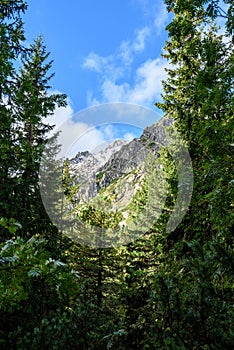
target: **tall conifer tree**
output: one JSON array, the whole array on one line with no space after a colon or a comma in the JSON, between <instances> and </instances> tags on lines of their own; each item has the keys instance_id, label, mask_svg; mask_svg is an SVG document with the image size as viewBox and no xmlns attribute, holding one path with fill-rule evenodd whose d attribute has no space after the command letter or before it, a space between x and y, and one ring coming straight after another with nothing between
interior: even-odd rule
<instances>
[{"instance_id":1,"label":"tall conifer tree","mask_svg":"<svg viewBox=\"0 0 234 350\"><path fill-rule=\"evenodd\" d=\"M11 205L14 195L13 191L14 185L14 180L11 175L17 170L14 145L15 140L14 129L15 119L11 103L12 95L12 90L14 90L15 79L14 81L15 73L14 64L16 59L25 52L25 50L22 44L25 39L24 37L23 24L21 16L25 11L27 7L25 1L20 0L12 1L7 1L1 2L0 7L0 92L0 152L1 156L0 173L0 212L2 216L11 216L12 205Z\"/></svg>"},{"instance_id":2,"label":"tall conifer tree","mask_svg":"<svg viewBox=\"0 0 234 350\"><path fill-rule=\"evenodd\" d=\"M162 234L163 239L156 247L159 264L150 306L154 310L151 337L151 341L160 348L187 349L216 349L220 348L231 349L233 345L233 290L233 239L232 235L233 219L231 203L233 196L233 161L232 154L234 117L233 112L233 49L230 23L233 22L233 3L225 1L230 4L226 17L228 34L225 40L220 34L214 19L222 12L218 1L176 0L178 1L166 0L168 10L174 12L174 18L168 26L169 38L165 47L165 56L173 66L168 71L168 79L164 83L163 102L157 104L168 116L174 118L176 128L184 138L192 158L194 174L194 190L189 210L182 223L170 234Z\"/></svg>"},{"instance_id":3,"label":"tall conifer tree","mask_svg":"<svg viewBox=\"0 0 234 350\"><path fill-rule=\"evenodd\" d=\"M66 96L62 94L58 94L50 93L50 81L53 76L50 72L52 61L48 61L49 53L47 53L41 36L30 46L30 54L23 59L23 64L16 78L16 89L14 95L14 101L16 117L18 122L17 128L18 137L19 153L18 157L19 161L18 166L18 184L15 195L21 204L20 208L16 208L14 217L18 219L21 223L25 234L37 228L40 230L46 229L41 224L45 215L40 197L38 180L40 163L43 151L48 138L48 132L54 128L46 123L46 117L50 115L54 112L56 106L66 106Z\"/></svg>"}]
</instances>

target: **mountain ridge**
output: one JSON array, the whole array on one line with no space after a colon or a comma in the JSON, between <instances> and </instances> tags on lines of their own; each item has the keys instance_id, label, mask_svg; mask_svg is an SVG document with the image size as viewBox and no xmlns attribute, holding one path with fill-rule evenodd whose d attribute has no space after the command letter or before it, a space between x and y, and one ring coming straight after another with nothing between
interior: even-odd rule
<instances>
[{"instance_id":1,"label":"mountain ridge","mask_svg":"<svg viewBox=\"0 0 234 350\"><path fill-rule=\"evenodd\" d=\"M159 122L145 128L140 138L135 138L129 142L121 140L117 140L103 148L95 154L88 151L78 152L76 156L70 160L70 170L72 175L75 180L75 183L79 185L79 190L76 195L76 199L77 207L88 204L100 201L101 197L111 202L111 210L116 211L120 210L125 211L125 208L129 206L134 196L141 190L145 180L145 161L152 156L155 160L159 155L159 151L161 147L166 145L167 141L165 132L165 128L173 125L173 119L169 118L162 118Z\"/></svg>"}]
</instances>

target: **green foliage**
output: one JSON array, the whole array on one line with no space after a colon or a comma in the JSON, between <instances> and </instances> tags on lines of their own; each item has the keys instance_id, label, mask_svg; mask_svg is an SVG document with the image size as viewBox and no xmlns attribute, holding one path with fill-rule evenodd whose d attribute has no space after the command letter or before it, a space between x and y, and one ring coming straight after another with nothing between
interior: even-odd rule
<instances>
[{"instance_id":1,"label":"green foliage","mask_svg":"<svg viewBox=\"0 0 234 350\"><path fill-rule=\"evenodd\" d=\"M52 63L40 36L28 49L24 48L24 31L21 17L27 6L22 0L5 0L0 3L0 146L1 155L0 176L0 233L0 348L5 349L79 349L83 350L110 349L233 349L234 329L233 294L234 278L233 229L234 225L233 206L234 185L233 180L233 72L233 1L224 0L228 7L225 15L218 0L165 0L168 10L175 14L167 28L169 36L164 55L171 62L167 81L163 82L164 89L163 102L157 105L170 117L174 117L176 130L182 135L192 158L194 174L194 190L190 207L182 223L172 232L167 232L165 228L173 210L178 192L178 176L175 162L167 149L162 147L159 159L147 158L142 189L136 192L126 210L130 212L130 220L137 228L144 229L144 237L119 248L98 249L72 242L54 227L43 207L39 187L44 195L43 201L52 209L47 213L60 224L66 217L66 207L91 229L93 225L99 229L116 228L124 217L123 213L112 210L112 200L116 198L116 189L124 186L124 182L110 184L109 191L100 191L96 198L87 204L77 206L76 194L79 187L70 173L68 159L62 164L55 159L59 151L56 134L48 140L48 133L52 128L46 124L46 118L56 107L65 105L65 95L50 94L51 69ZM225 16L228 38L220 36L214 19L221 15ZM17 58L22 64L19 70L14 69ZM62 188L54 181L54 177L61 178ZM155 214L165 201L160 217ZM97 175L97 183L104 177L102 172ZM38 183L42 175L45 182ZM42 156L44 161L39 172Z\"/></svg>"},{"instance_id":2,"label":"green foliage","mask_svg":"<svg viewBox=\"0 0 234 350\"><path fill-rule=\"evenodd\" d=\"M7 230L12 234L14 234L18 229L22 227L21 224L18 223L15 219L11 218L9 219L1 217L0 220L0 226Z\"/></svg>"},{"instance_id":3,"label":"green foliage","mask_svg":"<svg viewBox=\"0 0 234 350\"><path fill-rule=\"evenodd\" d=\"M233 299L233 271L227 260L233 260L233 254L229 247L223 247L223 242L214 241L206 243L202 246L199 241L194 240L189 243L185 242L178 242L167 256L167 261L164 260L160 263L158 272L155 277L155 284L151 296L151 301L150 306L154 309L152 327L153 341L162 346L173 346L177 349L200 348L205 348L218 349L220 346L226 349L231 349L233 345L233 309L231 303ZM185 257L181 258L182 253ZM223 249L222 254L220 249Z\"/></svg>"},{"instance_id":4,"label":"green foliage","mask_svg":"<svg viewBox=\"0 0 234 350\"><path fill-rule=\"evenodd\" d=\"M15 118L12 112L13 106L10 108L11 104L10 104L12 93L15 87L15 82L13 78L15 74L14 63L16 59L26 51L22 44L24 40L23 23L21 17L22 13L24 13L27 7L25 1L19 0L14 1L5 1L0 3L0 44L1 48L0 59L0 147L1 159L0 176L1 180L0 185L0 209L1 215L8 218L13 217L11 204L14 196L14 179L9 175L17 170L16 160L14 156L15 152L14 141L15 143L15 136L12 132L12 126L15 122Z\"/></svg>"},{"instance_id":5,"label":"green foliage","mask_svg":"<svg viewBox=\"0 0 234 350\"><path fill-rule=\"evenodd\" d=\"M169 116L174 118L176 127L183 137L189 149L193 164L194 178L194 190L189 210L181 225L171 234L162 233L155 240L155 249L159 262L148 308L153 309L150 337L145 341L157 348L186 349L231 349L233 345L233 238L231 233L233 228L233 212L231 203L233 196L232 180L233 176L233 159L231 159L233 139L233 134L229 132L233 129L233 52L229 41L224 42L222 37L218 33L215 23L209 20L208 16L211 6L219 4L213 1L207 8L202 6L206 1L166 1L169 9L175 13L175 17L168 27L169 39L165 48L167 52L164 56L176 65L168 70L168 79L164 84L163 103L158 104ZM167 178L172 194L176 189L176 174L169 171ZM167 168L172 163L165 153L162 159ZM217 15L217 7L212 10L212 16ZM169 210L172 204L167 200L166 204Z\"/></svg>"},{"instance_id":6,"label":"green foliage","mask_svg":"<svg viewBox=\"0 0 234 350\"><path fill-rule=\"evenodd\" d=\"M40 343L31 342L38 326L38 315L44 316L49 322L53 322L54 317L60 325L58 310L59 304L59 313L64 312L76 295L78 291L78 286L76 282L78 276L76 272L69 270L64 262L50 258L50 253L46 249L46 241L34 236L26 241L19 237L5 242L0 245L0 281L1 297L0 306L1 320L0 324L1 334L1 342L3 346L14 347L20 348L23 343L25 347L28 339L30 343L35 344L37 349ZM26 329L29 335L26 336Z\"/></svg>"},{"instance_id":7,"label":"green foliage","mask_svg":"<svg viewBox=\"0 0 234 350\"><path fill-rule=\"evenodd\" d=\"M53 75L48 75L52 62L46 63L49 55L40 36L26 51L21 45L16 36L14 36L15 44L18 48L18 54L25 52L20 57L23 66L16 72L13 68L13 61L19 56L11 54L8 59L2 50L0 57L4 56L4 61L12 61L12 70L4 70L5 85L9 84L9 89L3 90L0 101L1 135L1 163L0 174L1 178L0 197L0 209L3 216L8 218L13 217L22 224L21 236L28 237L34 234L34 230L41 231L48 228L48 220L41 200L38 183L39 168L43 150L47 139L47 134L53 128L45 123L45 118L54 112L56 106L66 106L65 95L59 94L51 94L49 91L50 87L49 83ZM11 30L14 26L23 31L23 25L20 16L20 8L15 14L13 12L10 18L16 16L13 24L8 23L8 12L4 12L7 18L3 17L6 23L2 20L3 27L1 40L11 40ZM12 5L20 2L15 1L10 4L2 5L2 8L9 6L9 10L16 11L16 7ZM11 4L14 9L11 9ZM11 238L7 236L4 238Z\"/></svg>"},{"instance_id":8,"label":"green foliage","mask_svg":"<svg viewBox=\"0 0 234 350\"><path fill-rule=\"evenodd\" d=\"M88 225L103 228L113 228L117 227L119 223L122 219L122 214L119 212L111 210L111 203L110 199L105 196L100 195L95 198L92 204L78 206L78 216L80 220L88 224Z\"/></svg>"},{"instance_id":9,"label":"green foliage","mask_svg":"<svg viewBox=\"0 0 234 350\"><path fill-rule=\"evenodd\" d=\"M76 195L79 189L79 185L77 184L75 184L75 175L71 176L69 166L69 159L66 159L63 166L62 186L63 188L64 194L69 204L71 204L73 205L73 207L76 202Z\"/></svg>"},{"instance_id":10,"label":"green foliage","mask_svg":"<svg viewBox=\"0 0 234 350\"><path fill-rule=\"evenodd\" d=\"M104 174L104 172L99 172L96 176L96 181L98 182L103 178Z\"/></svg>"},{"instance_id":11,"label":"green foliage","mask_svg":"<svg viewBox=\"0 0 234 350\"><path fill-rule=\"evenodd\" d=\"M22 59L22 67L16 77L16 88L13 101L17 122L17 147L19 148L17 158L18 176L16 177L15 198L19 198L21 204L20 213L17 207L12 215L22 223L24 236L30 236L31 225L38 230L44 230L44 223L41 219L41 215L43 211L43 207L40 196L38 182L40 164L44 147L47 141L48 133L53 127L48 125L45 121L46 117L53 113L56 106L66 106L65 95L53 94L49 92L50 87L49 83L54 74L48 75L52 65L52 61L47 62L49 55L46 51L42 38L40 37L30 46L30 53Z\"/></svg>"}]
</instances>

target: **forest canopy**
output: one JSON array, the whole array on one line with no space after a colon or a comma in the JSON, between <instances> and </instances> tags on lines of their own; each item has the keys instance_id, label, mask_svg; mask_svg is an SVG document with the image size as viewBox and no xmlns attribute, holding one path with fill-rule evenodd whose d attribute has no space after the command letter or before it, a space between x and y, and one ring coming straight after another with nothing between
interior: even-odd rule
<instances>
[{"instance_id":1,"label":"forest canopy","mask_svg":"<svg viewBox=\"0 0 234 350\"><path fill-rule=\"evenodd\" d=\"M234 248L233 244L234 218L233 206L234 180L233 148L234 144L233 91L234 59L233 49L234 5L232 0L164 0L168 10L172 15L171 23L167 26L168 36L163 55L170 63L167 80L163 81L162 101L155 103L167 117L173 119L177 130L183 137L191 157L194 176L194 187L190 206L183 220L173 232L167 232L166 225L174 204L174 199L177 192L177 177L171 157L166 148L160 149L160 156L169 190L164 209L159 220L142 238L123 246L110 248L94 248L76 243L67 237L51 222L42 203L39 184L39 169L44 147L48 143L49 133L53 128L46 122L46 118L54 113L56 107L66 107L66 94L51 93L52 61L40 35L28 48L22 16L28 8L25 0L5 0L0 2L0 221L0 349L95 349L141 349L234 349ZM77 188L70 186L69 174L65 172L64 189L71 202ZM106 217L95 215L87 209L83 214L100 225ZM221 16L225 21L225 31L221 33L216 23ZM50 141L51 154L56 153L56 137ZM137 199L138 203L144 203L144 193L140 193Z\"/></svg>"}]
</instances>

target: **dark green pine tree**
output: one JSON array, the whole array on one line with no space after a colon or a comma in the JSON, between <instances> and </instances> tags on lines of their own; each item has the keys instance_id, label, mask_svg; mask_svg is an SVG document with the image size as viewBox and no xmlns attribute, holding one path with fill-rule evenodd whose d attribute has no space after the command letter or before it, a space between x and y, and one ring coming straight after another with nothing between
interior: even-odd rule
<instances>
[{"instance_id":1,"label":"dark green pine tree","mask_svg":"<svg viewBox=\"0 0 234 350\"><path fill-rule=\"evenodd\" d=\"M12 92L14 89L14 78L15 74L14 63L17 58L25 52L25 50L22 44L25 39L24 37L23 24L21 17L22 13L24 13L27 7L25 1L19 0L17 1L5 1L0 3L0 86L0 180L0 215L4 217L11 217L12 204L14 201L14 180L11 175L11 174L16 172L17 168L14 146L15 136L13 130L13 126L15 123L15 117L11 107ZM4 233L2 230L1 239L4 239Z\"/></svg>"},{"instance_id":2,"label":"dark green pine tree","mask_svg":"<svg viewBox=\"0 0 234 350\"><path fill-rule=\"evenodd\" d=\"M77 292L76 276L60 261L53 259L55 254L51 254L46 240L38 238L38 233L42 235L47 230L50 234L52 230L42 222L45 218L45 212L41 213L42 206L38 196L38 170L43 146L46 140L46 133L49 129L42 119L54 111L56 105L65 105L65 95L50 95L48 83L50 79L47 74L51 64L46 64L47 55L41 39L37 40L30 49L25 50L23 46L24 34L21 16L26 8L26 3L21 0L0 0L0 7L0 224L1 228L0 247L0 345L1 349L20 349L79 348L78 339L74 339L69 324L77 324L69 320L74 317L70 307L72 300ZM17 75L14 68L17 59L23 57L23 66ZM28 236L35 235L28 240L15 237L19 235ZM21 227L17 221L22 222L22 230L16 230ZM77 329L75 325L74 334Z\"/></svg>"},{"instance_id":3,"label":"dark green pine tree","mask_svg":"<svg viewBox=\"0 0 234 350\"><path fill-rule=\"evenodd\" d=\"M206 239L211 235L212 227L210 220L211 212L208 197L211 198L219 181L226 187L231 178L233 168L232 149L233 134L227 130L233 130L233 51L230 37L224 42L223 37L218 34L217 26L208 18L205 9L195 1L189 0L185 2L177 1L175 5L173 1L167 1L175 13L175 17L168 27L170 41L166 44L164 56L170 60L174 68L168 70L168 78L164 85L164 102L157 104L167 115L174 118L176 127L186 141L192 160L195 174L194 193L191 209L195 208L194 220L198 220L197 215L199 209L199 220L201 227L196 226L195 230L187 229L187 236L196 237L196 231ZM225 176L226 186L221 180ZM209 28L203 29L205 23ZM191 223L191 215L189 219Z\"/></svg>"},{"instance_id":4,"label":"dark green pine tree","mask_svg":"<svg viewBox=\"0 0 234 350\"><path fill-rule=\"evenodd\" d=\"M44 210L40 195L38 178L41 159L44 148L48 138L48 133L53 127L46 124L46 117L50 115L54 112L56 106L66 106L66 96L62 94L56 94L50 93L50 87L49 83L54 74L49 74L52 65L52 61L48 61L49 53L47 53L41 36L30 46L30 54L23 58L23 64L16 78L16 88L14 92L14 106L17 123L15 127L17 136L16 145L18 150L17 155L18 164L17 181L17 186L15 189L15 198L17 204L13 216L22 224L22 235L30 235L34 232L41 233L48 230L48 220L45 226L45 220L46 214Z\"/></svg>"},{"instance_id":5,"label":"dark green pine tree","mask_svg":"<svg viewBox=\"0 0 234 350\"><path fill-rule=\"evenodd\" d=\"M164 83L163 103L157 104L169 116L174 118L176 127L184 138L192 158L194 174L194 190L190 207L182 223L170 235L162 231L161 237L157 236L155 242L155 252L159 260L159 265L155 278L155 283L151 294L152 326L148 343L156 348L191 349L232 349L234 345L233 340L233 260L233 209L231 204L233 196L233 158L232 154L234 121L233 114L233 53L230 23L233 19L230 10L233 5L229 0L225 2L230 4L227 16L227 26L229 37L223 38L219 33L214 18L223 12L219 7L220 3L216 1L176 0L178 1L166 0L167 8L174 13L174 18L168 26L169 38L165 47L166 52L165 57L171 61L172 68L168 70L168 79ZM171 178L171 185L176 182Z\"/></svg>"}]
</instances>

